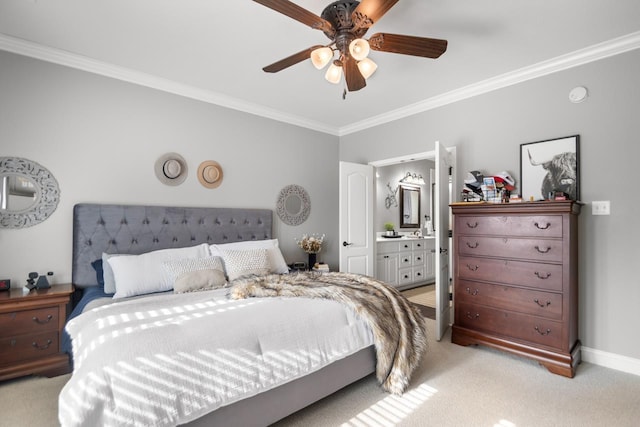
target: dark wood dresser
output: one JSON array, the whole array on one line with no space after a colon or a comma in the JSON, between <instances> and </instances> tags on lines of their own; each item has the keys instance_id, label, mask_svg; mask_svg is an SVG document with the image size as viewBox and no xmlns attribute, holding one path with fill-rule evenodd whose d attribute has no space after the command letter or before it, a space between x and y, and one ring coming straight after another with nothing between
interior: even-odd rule
<instances>
[{"instance_id":1,"label":"dark wood dresser","mask_svg":"<svg viewBox=\"0 0 640 427\"><path fill-rule=\"evenodd\" d=\"M554 373L573 378L580 356L581 344L578 337L578 218L581 204L571 201L549 201L506 204L453 204L454 224L454 271L455 281L454 298L455 320L452 329L452 342L462 345L482 344L536 360Z\"/></svg>"},{"instance_id":2,"label":"dark wood dresser","mask_svg":"<svg viewBox=\"0 0 640 427\"><path fill-rule=\"evenodd\" d=\"M21 376L33 374L44 375L50 377L70 372L69 355L61 352L61 335L68 313L68 307L73 289L71 283L62 285L54 285L47 289L35 289L27 293L21 288L12 289L8 292L0 292L0 381Z\"/></svg>"}]
</instances>

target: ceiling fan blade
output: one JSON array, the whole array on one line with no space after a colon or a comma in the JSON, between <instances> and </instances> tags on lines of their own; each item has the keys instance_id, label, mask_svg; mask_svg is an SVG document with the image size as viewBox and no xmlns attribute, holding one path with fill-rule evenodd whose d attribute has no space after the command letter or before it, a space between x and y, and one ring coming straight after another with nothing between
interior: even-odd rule
<instances>
[{"instance_id":1,"label":"ceiling fan blade","mask_svg":"<svg viewBox=\"0 0 640 427\"><path fill-rule=\"evenodd\" d=\"M266 72L273 73L278 72L284 69L310 58L311 52L318 48L324 47L321 45L316 45L309 48L299 52L281 60L267 66L262 69Z\"/></svg>"},{"instance_id":2,"label":"ceiling fan blade","mask_svg":"<svg viewBox=\"0 0 640 427\"><path fill-rule=\"evenodd\" d=\"M352 92L360 90L366 86L366 79L362 75L357 65L356 61L349 57L343 61L343 69L348 90Z\"/></svg>"},{"instance_id":3,"label":"ceiling fan blade","mask_svg":"<svg viewBox=\"0 0 640 427\"><path fill-rule=\"evenodd\" d=\"M283 14L308 26L312 28L332 33L335 31L329 22L317 15L287 0L253 0L256 2Z\"/></svg>"},{"instance_id":4,"label":"ceiling fan blade","mask_svg":"<svg viewBox=\"0 0 640 427\"><path fill-rule=\"evenodd\" d=\"M445 40L384 33L376 33L370 37L368 41L372 50L432 58L438 58L446 51L448 42Z\"/></svg>"},{"instance_id":5,"label":"ceiling fan blade","mask_svg":"<svg viewBox=\"0 0 640 427\"><path fill-rule=\"evenodd\" d=\"M362 0L355 10L353 12L351 18L355 29L367 29L375 23L392 7L400 0Z\"/></svg>"}]
</instances>

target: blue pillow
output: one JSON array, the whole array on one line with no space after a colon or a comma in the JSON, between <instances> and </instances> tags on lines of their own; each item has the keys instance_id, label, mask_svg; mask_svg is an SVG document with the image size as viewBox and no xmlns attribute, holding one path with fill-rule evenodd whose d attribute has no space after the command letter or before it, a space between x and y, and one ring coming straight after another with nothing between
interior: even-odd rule
<instances>
[{"instance_id":1,"label":"blue pillow","mask_svg":"<svg viewBox=\"0 0 640 427\"><path fill-rule=\"evenodd\" d=\"M100 288L104 289L104 278L103 267L103 263L102 259L98 259L91 263L91 267L92 266L96 272L96 274L97 282Z\"/></svg>"}]
</instances>

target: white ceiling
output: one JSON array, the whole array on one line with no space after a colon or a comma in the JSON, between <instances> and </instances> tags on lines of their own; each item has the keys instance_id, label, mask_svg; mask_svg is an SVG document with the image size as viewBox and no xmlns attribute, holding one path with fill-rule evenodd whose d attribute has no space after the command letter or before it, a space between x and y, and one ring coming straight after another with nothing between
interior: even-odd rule
<instances>
[{"instance_id":1,"label":"white ceiling","mask_svg":"<svg viewBox=\"0 0 640 427\"><path fill-rule=\"evenodd\" d=\"M311 46L329 42L324 34L250 0L0 0L0 49L11 51L80 68L338 135L454 100L605 56L640 47L640 0L401 0L369 30L368 34L385 32L448 39L448 51L436 60L374 51L369 56L380 66L365 88L342 99L343 85L332 85L324 80L324 73L305 61L275 74L263 73L262 67ZM293 0L299 5L319 15L330 0Z\"/></svg>"}]
</instances>

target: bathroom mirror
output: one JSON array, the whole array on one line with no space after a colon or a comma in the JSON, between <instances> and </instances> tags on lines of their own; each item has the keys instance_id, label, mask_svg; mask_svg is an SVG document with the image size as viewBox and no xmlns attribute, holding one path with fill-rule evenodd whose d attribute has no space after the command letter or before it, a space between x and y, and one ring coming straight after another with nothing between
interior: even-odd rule
<instances>
[{"instance_id":1,"label":"bathroom mirror","mask_svg":"<svg viewBox=\"0 0 640 427\"><path fill-rule=\"evenodd\" d=\"M308 217L310 213L310 199L308 194L303 187L294 184L285 187L280 191L277 202L276 210L279 217L285 224L295 226L303 223Z\"/></svg>"},{"instance_id":2,"label":"bathroom mirror","mask_svg":"<svg viewBox=\"0 0 640 427\"><path fill-rule=\"evenodd\" d=\"M400 186L400 228L420 228L420 188L411 186Z\"/></svg>"},{"instance_id":3,"label":"bathroom mirror","mask_svg":"<svg viewBox=\"0 0 640 427\"><path fill-rule=\"evenodd\" d=\"M55 210L58 204L60 192L57 182L51 173L42 165L24 158L8 157L0 157L0 228L21 228L35 225L47 219Z\"/></svg>"}]
</instances>

